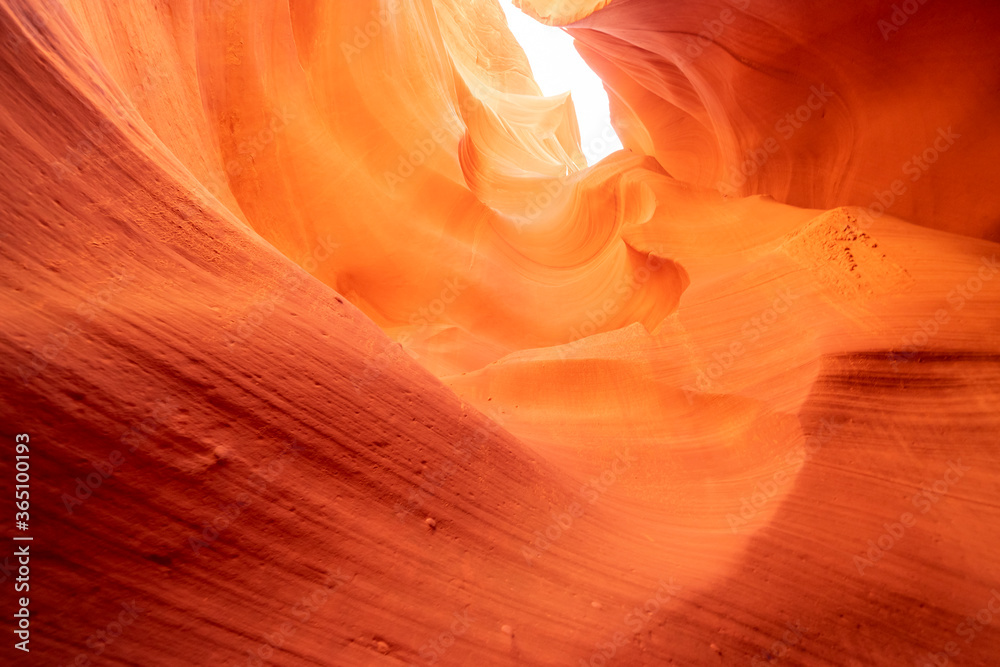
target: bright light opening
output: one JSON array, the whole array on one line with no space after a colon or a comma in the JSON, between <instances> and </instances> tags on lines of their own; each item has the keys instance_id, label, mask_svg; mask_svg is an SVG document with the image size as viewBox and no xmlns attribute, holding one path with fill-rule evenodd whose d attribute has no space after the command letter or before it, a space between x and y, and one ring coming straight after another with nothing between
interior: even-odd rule
<instances>
[{"instance_id":1,"label":"bright light opening","mask_svg":"<svg viewBox=\"0 0 1000 667\"><path fill-rule=\"evenodd\" d=\"M506 15L509 27L527 55L535 79L544 94L550 96L570 91L575 106L581 137L582 148L589 164L593 164L615 151L623 148L610 122L609 101L601 80L585 63L573 46L573 38L561 29L541 24L514 7L511 0L499 0Z\"/></svg>"}]
</instances>

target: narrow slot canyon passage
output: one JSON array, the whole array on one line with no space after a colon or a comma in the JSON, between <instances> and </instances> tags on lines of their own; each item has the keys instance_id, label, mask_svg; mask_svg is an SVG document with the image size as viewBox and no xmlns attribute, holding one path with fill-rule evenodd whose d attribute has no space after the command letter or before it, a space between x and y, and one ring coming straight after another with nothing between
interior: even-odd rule
<instances>
[{"instance_id":1,"label":"narrow slot canyon passage","mask_svg":"<svg viewBox=\"0 0 1000 667\"><path fill-rule=\"evenodd\" d=\"M580 130L580 143L589 164L594 164L616 150L623 148L611 122L608 96L599 77L588 66L574 49L572 37L558 28L538 22L517 9L511 0L502 0L501 4L510 30L524 51L530 63L533 77L544 95L550 96L571 92Z\"/></svg>"},{"instance_id":2,"label":"narrow slot canyon passage","mask_svg":"<svg viewBox=\"0 0 1000 667\"><path fill-rule=\"evenodd\" d=\"M158 0L0 0L0 369L2 373L0 483L8 545L0 555L2 666L657 667L664 665L992 665L1000 651L1000 573L995 555L1000 523L1000 194L992 176L1000 146L1000 5L990 0L883 0L845 5L759 0Z\"/></svg>"}]
</instances>

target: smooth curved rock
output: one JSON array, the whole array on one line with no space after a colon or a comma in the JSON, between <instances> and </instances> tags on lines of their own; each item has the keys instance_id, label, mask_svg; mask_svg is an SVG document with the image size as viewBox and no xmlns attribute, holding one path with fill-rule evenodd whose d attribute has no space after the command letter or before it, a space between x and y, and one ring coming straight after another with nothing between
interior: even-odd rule
<instances>
[{"instance_id":1,"label":"smooth curved rock","mask_svg":"<svg viewBox=\"0 0 1000 667\"><path fill-rule=\"evenodd\" d=\"M0 1L2 261L4 488L14 490L14 434L30 434L31 654L4 646L5 665L415 665L912 664L987 664L1000 650L995 618L1000 411L1000 276L997 201L992 181L996 9L989 2L926 3L883 38L878 23L895 10L887 1L862 9L771 2L522 1L525 12L568 29L607 85L624 150L586 168L571 100L542 96L497 4L485 0L144 2ZM921 177L892 190L912 152L954 138ZM769 152L775 122L804 103L811 116ZM757 149L768 154L745 184L719 187ZM17 608L7 583L3 609ZM698 43L718 18L720 33Z\"/></svg>"}]
</instances>

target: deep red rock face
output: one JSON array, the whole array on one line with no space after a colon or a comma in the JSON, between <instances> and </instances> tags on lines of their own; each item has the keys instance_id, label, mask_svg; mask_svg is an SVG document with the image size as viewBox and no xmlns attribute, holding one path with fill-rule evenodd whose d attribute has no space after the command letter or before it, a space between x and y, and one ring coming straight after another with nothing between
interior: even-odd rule
<instances>
[{"instance_id":1,"label":"deep red rock face","mask_svg":"<svg viewBox=\"0 0 1000 667\"><path fill-rule=\"evenodd\" d=\"M993 2L800 3L522 0L525 12L568 29L607 87L623 150L587 168L571 101L543 97L495 2L250 0L199 2L0 0L0 204L2 482L7 544L0 553L6 665L593 665L992 665L1000 651L1000 574L996 569L1000 412L1000 202L995 182L999 10Z\"/></svg>"},{"instance_id":2,"label":"deep red rock face","mask_svg":"<svg viewBox=\"0 0 1000 667\"><path fill-rule=\"evenodd\" d=\"M1000 241L999 194L981 174L988 171L999 148L996 132L982 132L1000 112L996 86L1000 47L991 37L1000 27L1000 5L988 2L941 3L924 1L854 3L850 7L819 2L790 3L773 0L704 0L661 3L645 0L620 0L574 25L571 32L582 44L581 51L621 100L620 121L628 126L629 147L653 155L673 177L736 197L763 193L795 206L825 209L848 204L887 213L927 227Z\"/></svg>"}]
</instances>

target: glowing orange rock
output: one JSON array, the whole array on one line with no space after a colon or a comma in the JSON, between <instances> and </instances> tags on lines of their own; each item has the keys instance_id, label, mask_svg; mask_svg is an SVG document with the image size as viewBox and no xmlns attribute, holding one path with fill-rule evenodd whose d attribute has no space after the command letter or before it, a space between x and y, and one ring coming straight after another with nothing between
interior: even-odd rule
<instances>
[{"instance_id":1,"label":"glowing orange rock","mask_svg":"<svg viewBox=\"0 0 1000 667\"><path fill-rule=\"evenodd\" d=\"M43 664L422 664L554 665L771 664L987 663L1000 647L992 630L998 465L991 455L1000 423L998 201L988 178L997 93L981 81L997 67L991 3L789 8L786 3L522 0L526 12L569 29L608 86L625 150L585 168L572 104L541 96L495 2L288 2L142 3L1 1L3 218L3 423L31 436L33 544L46 579L32 595L33 647ZM974 55L978 69L955 67Z\"/></svg>"}]
</instances>

